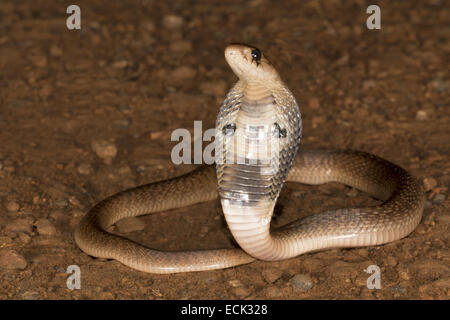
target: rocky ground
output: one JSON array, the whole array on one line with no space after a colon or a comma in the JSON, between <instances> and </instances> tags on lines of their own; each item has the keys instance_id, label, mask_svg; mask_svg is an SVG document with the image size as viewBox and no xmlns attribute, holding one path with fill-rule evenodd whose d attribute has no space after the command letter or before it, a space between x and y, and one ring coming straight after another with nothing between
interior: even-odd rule
<instances>
[{"instance_id":1,"label":"rocky ground","mask_svg":"<svg viewBox=\"0 0 450 320\"><path fill-rule=\"evenodd\" d=\"M448 59L450 50L449 7L445 1L381 1L381 30L367 30L366 1L221 1L213 6L210 1L77 1L82 13L81 30L67 30L66 2L39 1L4 1L0 7L0 299L256 299L448 299L450 290L449 241L450 128ZM390 244L374 247L322 251L279 262L259 262L224 270L186 274L156 275L134 271L117 262L95 259L82 253L74 243L73 231L82 216L99 200L124 189L188 172L193 166L178 166L171 163L170 152L176 143L169 140L174 128L193 130L193 120L202 120L204 129L213 127L218 108L227 90L236 79L223 58L224 47L231 42L249 43L262 49L273 62L299 102L304 119L303 148L354 148L377 154L406 168L425 184L427 201L422 222L410 236ZM114 231L161 250L203 249L234 246L221 213L221 204L217 201L118 223ZM278 226L299 217L328 209L376 204L375 200L349 187L333 184L316 187L288 184L279 199L273 225ZM381 289L370 290L365 286L369 274L364 271L370 264L381 267ZM81 269L81 289L70 291L66 285L68 265L78 265Z\"/></svg>"}]
</instances>

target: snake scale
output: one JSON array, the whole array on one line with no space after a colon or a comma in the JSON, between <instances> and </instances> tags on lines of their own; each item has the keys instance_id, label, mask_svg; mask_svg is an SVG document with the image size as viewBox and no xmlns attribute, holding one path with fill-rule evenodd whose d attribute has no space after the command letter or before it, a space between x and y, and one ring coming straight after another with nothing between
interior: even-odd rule
<instances>
[{"instance_id":1,"label":"snake scale","mask_svg":"<svg viewBox=\"0 0 450 320\"><path fill-rule=\"evenodd\" d=\"M225 58L239 80L227 95L221 107L216 121L215 150L216 166L203 166L183 176L141 186L118 193L98 203L82 219L75 231L76 244L87 254L95 257L115 259L134 269L152 273L172 273L219 269L249 263L257 259L271 261L293 258L303 253L330 248L353 247L377 245L397 240L410 234L421 220L425 197L422 185L402 168L374 155L354 150L298 150L302 132L302 120L296 100L270 62L257 48L240 44L232 44L225 49ZM123 218L144 215L212 200L220 197L227 224L240 248L228 249L165 252L152 249L105 230ZM359 208L348 208L324 212L294 221L279 228L269 228L276 200L285 181L313 184L337 182L352 186L384 202L378 206Z\"/></svg>"}]
</instances>

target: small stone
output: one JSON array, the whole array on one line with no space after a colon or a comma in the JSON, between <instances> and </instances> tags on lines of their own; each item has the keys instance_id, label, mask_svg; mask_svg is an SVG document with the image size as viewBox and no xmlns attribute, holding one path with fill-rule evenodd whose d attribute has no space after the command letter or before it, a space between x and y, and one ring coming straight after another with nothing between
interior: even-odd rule
<instances>
[{"instance_id":1,"label":"small stone","mask_svg":"<svg viewBox=\"0 0 450 320\"><path fill-rule=\"evenodd\" d=\"M308 103L310 108L314 110L318 109L320 108L320 104L318 99L314 97L310 99L309 98L309 103Z\"/></svg>"},{"instance_id":2,"label":"small stone","mask_svg":"<svg viewBox=\"0 0 450 320\"><path fill-rule=\"evenodd\" d=\"M47 83L45 84L43 84L41 89L39 91L39 96L44 99L46 99L52 95L53 91L53 89L51 85Z\"/></svg>"},{"instance_id":3,"label":"small stone","mask_svg":"<svg viewBox=\"0 0 450 320\"><path fill-rule=\"evenodd\" d=\"M13 242L13 240L9 237L4 236L0 236L0 247L2 247L6 245L14 243Z\"/></svg>"},{"instance_id":4,"label":"small stone","mask_svg":"<svg viewBox=\"0 0 450 320\"><path fill-rule=\"evenodd\" d=\"M38 205L41 201L40 197L37 195L35 195L32 200L32 201L34 205Z\"/></svg>"},{"instance_id":5,"label":"small stone","mask_svg":"<svg viewBox=\"0 0 450 320\"><path fill-rule=\"evenodd\" d=\"M21 232L19 233L17 234L19 235L17 235L20 241L25 244L29 243L31 241L31 237L28 234Z\"/></svg>"},{"instance_id":6,"label":"small stone","mask_svg":"<svg viewBox=\"0 0 450 320\"><path fill-rule=\"evenodd\" d=\"M435 196L432 201L435 204L440 204L444 202L446 198L447 197L443 194L439 194Z\"/></svg>"},{"instance_id":7,"label":"small stone","mask_svg":"<svg viewBox=\"0 0 450 320\"><path fill-rule=\"evenodd\" d=\"M27 300L35 300L39 299L39 293L36 291L26 291L21 295L22 299Z\"/></svg>"},{"instance_id":8,"label":"small stone","mask_svg":"<svg viewBox=\"0 0 450 320\"><path fill-rule=\"evenodd\" d=\"M99 157L103 159L105 163L109 164L111 163L113 158L117 155L117 148L114 143L104 140L96 140L92 141L91 146L93 150L97 155Z\"/></svg>"},{"instance_id":9,"label":"small stone","mask_svg":"<svg viewBox=\"0 0 450 320\"><path fill-rule=\"evenodd\" d=\"M199 234L199 237L203 237L207 235L209 231L209 227L207 226L202 226L198 234Z\"/></svg>"},{"instance_id":10,"label":"small stone","mask_svg":"<svg viewBox=\"0 0 450 320\"><path fill-rule=\"evenodd\" d=\"M249 296L251 294L251 290L245 287L235 287L237 288L233 288L232 293L233 291L233 294L240 298L244 298Z\"/></svg>"},{"instance_id":11,"label":"small stone","mask_svg":"<svg viewBox=\"0 0 450 320\"><path fill-rule=\"evenodd\" d=\"M115 299L114 295L110 292L102 292L98 295L99 299L104 300L113 300Z\"/></svg>"},{"instance_id":12,"label":"small stone","mask_svg":"<svg viewBox=\"0 0 450 320\"><path fill-rule=\"evenodd\" d=\"M166 15L163 19L163 24L166 28L171 29L177 29L182 27L184 23L184 21L183 17L175 15Z\"/></svg>"},{"instance_id":13,"label":"small stone","mask_svg":"<svg viewBox=\"0 0 450 320\"><path fill-rule=\"evenodd\" d=\"M277 298L282 296L282 292L281 291L278 287L274 285L270 285L264 289L262 293L263 293L264 297L271 298Z\"/></svg>"},{"instance_id":14,"label":"small stone","mask_svg":"<svg viewBox=\"0 0 450 320\"><path fill-rule=\"evenodd\" d=\"M423 180L423 184L427 192L431 190L435 187L437 186L437 181L435 179L431 177L428 177Z\"/></svg>"},{"instance_id":15,"label":"small stone","mask_svg":"<svg viewBox=\"0 0 450 320\"><path fill-rule=\"evenodd\" d=\"M171 51L179 53L188 52L192 50L192 42L185 40L177 40L179 41L175 41L170 44L170 49Z\"/></svg>"},{"instance_id":16,"label":"small stone","mask_svg":"<svg viewBox=\"0 0 450 320\"><path fill-rule=\"evenodd\" d=\"M48 62L48 60L46 56L41 54L38 54L31 56L31 61L35 67L43 68L47 66Z\"/></svg>"},{"instance_id":17,"label":"small stone","mask_svg":"<svg viewBox=\"0 0 450 320\"><path fill-rule=\"evenodd\" d=\"M298 274L296 275L290 279L290 283L293 285L295 290L298 291L308 291L313 288L314 284L313 280L312 279L309 275L305 274Z\"/></svg>"},{"instance_id":18,"label":"small stone","mask_svg":"<svg viewBox=\"0 0 450 320\"><path fill-rule=\"evenodd\" d=\"M87 163L81 163L78 167L77 169L78 173L82 174L83 175L88 175L92 173L93 171L93 169L91 165Z\"/></svg>"},{"instance_id":19,"label":"small stone","mask_svg":"<svg viewBox=\"0 0 450 320\"><path fill-rule=\"evenodd\" d=\"M439 287L447 289L450 289L450 277L446 277L448 278L443 278L438 280L434 282L433 281L433 285Z\"/></svg>"},{"instance_id":20,"label":"small stone","mask_svg":"<svg viewBox=\"0 0 450 320\"><path fill-rule=\"evenodd\" d=\"M314 116L312 119L312 124L313 128L317 128L317 127L322 125L326 122L326 118L323 116Z\"/></svg>"},{"instance_id":21,"label":"small stone","mask_svg":"<svg viewBox=\"0 0 450 320\"><path fill-rule=\"evenodd\" d=\"M375 87L376 86L376 82L374 80L370 79L368 80L363 81L362 86L364 91L368 90Z\"/></svg>"},{"instance_id":22,"label":"small stone","mask_svg":"<svg viewBox=\"0 0 450 320\"><path fill-rule=\"evenodd\" d=\"M35 226L37 227L37 232L41 235L55 235L56 233L56 229L55 227L49 220L45 219L40 219L36 222Z\"/></svg>"},{"instance_id":23,"label":"small stone","mask_svg":"<svg viewBox=\"0 0 450 320\"><path fill-rule=\"evenodd\" d=\"M56 211L52 211L49 216L57 222L67 222L69 217L60 210L54 210Z\"/></svg>"},{"instance_id":24,"label":"small stone","mask_svg":"<svg viewBox=\"0 0 450 320\"><path fill-rule=\"evenodd\" d=\"M145 229L145 224L141 219L134 217L129 217L131 218L126 218L116 222L116 225L120 233L127 233L135 231L140 231L144 229Z\"/></svg>"},{"instance_id":25,"label":"small stone","mask_svg":"<svg viewBox=\"0 0 450 320\"><path fill-rule=\"evenodd\" d=\"M411 278L409 271L406 269L402 269L398 271L398 274L399 276L402 280L409 281Z\"/></svg>"},{"instance_id":26,"label":"small stone","mask_svg":"<svg viewBox=\"0 0 450 320\"><path fill-rule=\"evenodd\" d=\"M17 269L22 270L26 268L27 264L25 258L14 250L7 249L3 249L1 250L0 251L0 268L11 269Z\"/></svg>"},{"instance_id":27,"label":"small stone","mask_svg":"<svg viewBox=\"0 0 450 320\"><path fill-rule=\"evenodd\" d=\"M50 55L55 56L53 57L58 57L62 56L63 52L63 50L59 47L55 45L51 45L50 50Z\"/></svg>"},{"instance_id":28,"label":"small stone","mask_svg":"<svg viewBox=\"0 0 450 320\"><path fill-rule=\"evenodd\" d=\"M18 211L20 207L18 203L14 201L11 201L7 203L6 207L7 211L12 212L16 212Z\"/></svg>"},{"instance_id":29,"label":"small stone","mask_svg":"<svg viewBox=\"0 0 450 320\"><path fill-rule=\"evenodd\" d=\"M174 81L176 81L180 82L186 80L193 79L196 75L196 70L190 67L186 66L182 66L175 69L175 70L171 72L171 76Z\"/></svg>"},{"instance_id":30,"label":"small stone","mask_svg":"<svg viewBox=\"0 0 450 320\"><path fill-rule=\"evenodd\" d=\"M128 61L126 60L118 60L120 61L115 61L112 65L113 68L119 69L123 69L127 67L128 65Z\"/></svg>"},{"instance_id":31,"label":"small stone","mask_svg":"<svg viewBox=\"0 0 450 320\"><path fill-rule=\"evenodd\" d=\"M17 219L13 220L6 225L5 228L6 231L15 232L23 232L28 233L28 234L32 232L32 228L33 220L32 218L19 218L21 219Z\"/></svg>"},{"instance_id":32,"label":"small stone","mask_svg":"<svg viewBox=\"0 0 450 320\"><path fill-rule=\"evenodd\" d=\"M282 272L280 269L274 268L268 268L263 270L262 271L262 275L265 280L269 283L273 283L277 281L282 276Z\"/></svg>"},{"instance_id":33,"label":"small stone","mask_svg":"<svg viewBox=\"0 0 450 320\"><path fill-rule=\"evenodd\" d=\"M166 135L167 132L165 131L157 131L155 132L151 132L150 135L150 139L153 140L159 139Z\"/></svg>"},{"instance_id":34,"label":"small stone","mask_svg":"<svg viewBox=\"0 0 450 320\"><path fill-rule=\"evenodd\" d=\"M426 120L428 116L427 112L423 110L418 110L416 114L416 119L418 120L422 120L420 121Z\"/></svg>"},{"instance_id":35,"label":"small stone","mask_svg":"<svg viewBox=\"0 0 450 320\"><path fill-rule=\"evenodd\" d=\"M236 287L243 286L242 282L240 280L236 279L232 279L227 282L233 287Z\"/></svg>"},{"instance_id":36,"label":"small stone","mask_svg":"<svg viewBox=\"0 0 450 320\"><path fill-rule=\"evenodd\" d=\"M391 291L393 291L395 296L396 294L399 295L395 297L398 297L407 293L407 291L405 287L399 286L398 285L396 286L391 287Z\"/></svg>"},{"instance_id":37,"label":"small stone","mask_svg":"<svg viewBox=\"0 0 450 320\"><path fill-rule=\"evenodd\" d=\"M398 263L397 259L392 256L388 256L385 261L387 262L385 263L389 266L395 267Z\"/></svg>"},{"instance_id":38,"label":"small stone","mask_svg":"<svg viewBox=\"0 0 450 320\"><path fill-rule=\"evenodd\" d=\"M123 129L125 129L129 128L129 127L131 123L131 121L127 119L119 119L114 121L114 125L115 125Z\"/></svg>"},{"instance_id":39,"label":"small stone","mask_svg":"<svg viewBox=\"0 0 450 320\"><path fill-rule=\"evenodd\" d=\"M145 21L142 26L146 31L151 32L155 31L156 29L156 27L154 23L150 21Z\"/></svg>"}]
</instances>

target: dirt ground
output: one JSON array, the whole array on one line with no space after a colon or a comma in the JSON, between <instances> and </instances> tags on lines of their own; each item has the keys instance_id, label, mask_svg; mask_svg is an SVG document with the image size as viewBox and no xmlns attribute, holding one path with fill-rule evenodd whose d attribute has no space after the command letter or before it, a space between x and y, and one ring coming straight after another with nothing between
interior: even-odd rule
<instances>
[{"instance_id":1,"label":"dirt ground","mask_svg":"<svg viewBox=\"0 0 450 320\"><path fill-rule=\"evenodd\" d=\"M450 9L447 1L376 1L381 9L381 30L366 29L367 6L375 3L363 1L219 1L213 6L211 1L40 1L2 1L0 12L0 299L389 299L446 299L450 297L449 213L450 155L449 68ZM280 262L257 262L226 270L170 275L147 274L132 270L117 262L91 258L80 251L74 242L73 231L82 216L98 201L121 190L188 172L193 165L173 165L169 154L176 143L169 140L174 128L193 130L194 120L203 120L203 130L213 127L220 103L236 78L224 60L223 49L230 42L248 43L260 48L274 64L298 100L304 120L302 148L352 148L374 153L406 168L425 184L427 201L422 222L407 238L382 246L317 252ZM219 201L215 201L118 223L115 231L157 249L176 250L234 247L234 243L224 221ZM378 202L351 188L337 184L314 187L287 183L279 199L273 225L278 226L303 216L335 208L362 206ZM81 30L67 30L66 9L72 3L81 7ZM81 270L81 290L69 290L66 285L68 265L78 265ZM368 289L365 284L369 274L364 271L370 264L381 267L381 289Z\"/></svg>"}]
</instances>

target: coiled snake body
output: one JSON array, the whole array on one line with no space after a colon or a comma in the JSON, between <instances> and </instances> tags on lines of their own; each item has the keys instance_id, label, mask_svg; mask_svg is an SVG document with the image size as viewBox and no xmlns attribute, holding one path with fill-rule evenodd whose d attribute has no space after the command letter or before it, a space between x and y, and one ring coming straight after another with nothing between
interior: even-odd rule
<instances>
[{"instance_id":1,"label":"coiled snake body","mask_svg":"<svg viewBox=\"0 0 450 320\"><path fill-rule=\"evenodd\" d=\"M414 230L421 218L425 200L423 188L407 171L385 160L370 154L354 150L297 151L302 133L301 117L295 98L281 80L277 72L258 49L244 45L229 45L225 51L226 59L239 80L228 94L219 112L216 123L216 167L204 166L183 176L130 189L107 198L92 208L81 221L75 232L76 243L87 254L97 257L115 259L132 268L149 273L169 273L221 269L251 262L255 259L268 260L279 260L291 258L306 252L330 248L366 246L387 243L404 237ZM233 236L241 248L174 252L164 252L151 249L123 237L107 232L107 228L123 218L143 215L216 199L220 195L225 218ZM333 181L347 184L384 201L380 206L344 209L324 212L295 221L275 230L271 230L270 223L276 201L285 180L311 184L320 184Z\"/></svg>"}]
</instances>

